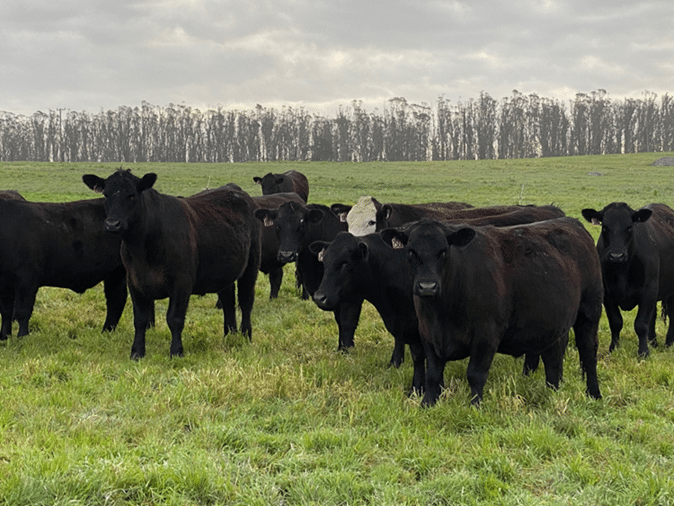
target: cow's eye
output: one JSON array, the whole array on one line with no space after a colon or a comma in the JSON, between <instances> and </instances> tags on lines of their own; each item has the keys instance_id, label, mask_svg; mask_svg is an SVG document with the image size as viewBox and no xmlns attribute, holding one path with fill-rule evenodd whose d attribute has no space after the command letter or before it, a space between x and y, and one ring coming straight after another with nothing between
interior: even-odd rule
<instances>
[{"instance_id":1,"label":"cow's eye","mask_svg":"<svg viewBox=\"0 0 674 506\"><path fill-rule=\"evenodd\" d=\"M413 250L409 250L408 255L408 262L414 265L421 265L422 263L420 256Z\"/></svg>"},{"instance_id":2,"label":"cow's eye","mask_svg":"<svg viewBox=\"0 0 674 506\"><path fill-rule=\"evenodd\" d=\"M439 251L437 257L438 255L438 259L443 260L446 258L447 253L447 249L443 249Z\"/></svg>"}]
</instances>

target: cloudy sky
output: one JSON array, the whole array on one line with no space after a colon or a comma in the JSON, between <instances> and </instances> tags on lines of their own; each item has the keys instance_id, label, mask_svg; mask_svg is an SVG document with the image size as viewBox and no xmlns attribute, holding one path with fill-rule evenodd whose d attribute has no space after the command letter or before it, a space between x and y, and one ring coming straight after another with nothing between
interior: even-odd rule
<instances>
[{"instance_id":1,"label":"cloudy sky","mask_svg":"<svg viewBox=\"0 0 674 506\"><path fill-rule=\"evenodd\" d=\"M644 91L674 94L674 3L670 0L437 0L433 1L347 0L0 0L0 110L29 115L37 111L62 108L93 113L124 106L183 104L193 107L264 107L299 106L333 117L338 107L360 99L367 110L382 109L390 98L405 97L410 102L434 104L439 96L454 102L477 98L482 90L498 100L517 91L570 101L577 93L605 89L611 98L640 97Z\"/></svg>"}]
</instances>

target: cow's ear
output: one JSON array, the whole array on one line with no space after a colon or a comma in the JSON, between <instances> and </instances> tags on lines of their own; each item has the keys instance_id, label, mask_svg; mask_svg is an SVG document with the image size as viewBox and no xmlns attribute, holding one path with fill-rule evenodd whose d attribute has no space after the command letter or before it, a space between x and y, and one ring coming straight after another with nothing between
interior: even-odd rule
<instances>
[{"instance_id":1,"label":"cow's ear","mask_svg":"<svg viewBox=\"0 0 674 506\"><path fill-rule=\"evenodd\" d=\"M403 249L408 242L408 238L407 234L398 230L394 229L385 229L380 232L380 236L384 242L394 249Z\"/></svg>"},{"instance_id":2,"label":"cow's ear","mask_svg":"<svg viewBox=\"0 0 674 506\"><path fill-rule=\"evenodd\" d=\"M147 189L152 188L153 184L155 183L157 178L157 174L153 173L147 173L141 178L136 187L136 188L139 193Z\"/></svg>"},{"instance_id":3,"label":"cow's ear","mask_svg":"<svg viewBox=\"0 0 674 506\"><path fill-rule=\"evenodd\" d=\"M363 261L367 262L369 257L369 248L367 244L362 241L358 243L358 249L360 254Z\"/></svg>"},{"instance_id":4,"label":"cow's ear","mask_svg":"<svg viewBox=\"0 0 674 506\"><path fill-rule=\"evenodd\" d=\"M309 251L313 254L317 256L319 262L323 262L324 255L325 251L331 243L323 241L313 241L309 246Z\"/></svg>"},{"instance_id":5,"label":"cow's ear","mask_svg":"<svg viewBox=\"0 0 674 506\"><path fill-rule=\"evenodd\" d=\"M601 213L595 210L596 209L586 208L581 211L582 216L589 222L594 225L598 225L602 223L602 218Z\"/></svg>"},{"instance_id":6,"label":"cow's ear","mask_svg":"<svg viewBox=\"0 0 674 506\"><path fill-rule=\"evenodd\" d=\"M330 206L331 211L339 218L340 222L346 222L348 213L351 210L352 206L346 205L339 203L335 203Z\"/></svg>"},{"instance_id":7,"label":"cow's ear","mask_svg":"<svg viewBox=\"0 0 674 506\"><path fill-rule=\"evenodd\" d=\"M319 209L311 209L308 214L308 218L309 222L314 224L318 223L323 219L324 215L323 211Z\"/></svg>"},{"instance_id":8,"label":"cow's ear","mask_svg":"<svg viewBox=\"0 0 674 506\"><path fill-rule=\"evenodd\" d=\"M643 208L634 212L632 216L633 223L634 222L638 222L642 223L648 221L652 214L652 210Z\"/></svg>"},{"instance_id":9,"label":"cow's ear","mask_svg":"<svg viewBox=\"0 0 674 506\"><path fill-rule=\"evenodd\" d=\"M472 241L476 234L475 230L471 228L462 228L447 235L447 240L448 244L458 247L462 247L468 244Z\"/></svg>"},{"instance_id":10,"label":"cow's ear","mask_svg":"<svg viewBox=\"0 0 674 506\"><path fill-rule=\"evenodd\" d=\"M284 177L277 177L275 181L276 184L279 185L283 183L285 179Z\"/></svg>"},{"instance_id":11,"label":"cow's ear","mask_svg":"<svg viewBox=\"0 0 674 506\"><path fill-rule=\"evenodd\" d=\"M260 185L261 183L261 178L256 176L254 178L253 176L253 180L256 184Z\"/></svg>"},{"instance_id":12,"label":"cow's ear","mask_svg":"<svg viewBox=\"0 0 674 506\"><path fill-rule=\"evenodd\" d=\"M381 207L381 212L384 219L385 220L389 220L392 214L393 210L392 206L388 205L390 204L386 204Z\"/></svg>"},{"instance_id":13,"label":"cow's ear","mask_svg":"<svg viewBox=\"0 0 674 506\"><path fill-rule=\"evenodd\" d=\"M104 189L105 184L105 180L95 175L87 174L89 175L83 175L82 179L85 184L96 193L102 193Z\"/></svg>"},{"instance_id":14,"label":"cow's ear","mask_svg":"<svg viewBox=\"0 0 674 506\"><path fill-rule=\"evenodd\" d=\"M261 208L254 211L254 215L257 219L261 221L265 227L270 227L274 225L274 221L278 214L277 210L274 210Z\"/></svg>"}]
</instances>

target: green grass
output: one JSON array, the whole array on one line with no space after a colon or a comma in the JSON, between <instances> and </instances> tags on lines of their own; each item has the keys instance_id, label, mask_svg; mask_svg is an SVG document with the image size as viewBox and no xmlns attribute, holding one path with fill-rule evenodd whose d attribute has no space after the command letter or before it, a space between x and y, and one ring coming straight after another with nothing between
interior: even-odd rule
<instances>
[{"instance_id":1,"label":"green grass","mask_svg":"<svg viewBox=\"0 0 674 506\"><path fill-rule=\"evenodd\" d=\"M128 360L133 334L130 302L116 332L100 333L105 311L101 286L81 295L46 287L39 291L29 336L0 345L0 505L200 505L505 504L560 504L653 505L674 504L674 349L656 348L647 360L638 360L632 313L627 315L620 348L608 356L610 336L605 317L601 321L599 377L604 400L588 400L573 345L566 356L564 381L558 392L545 388L542 370L527 379L521 376L522 360L499 355L492 366L480 409L471 408L465 361L447 364L445 379L447 389L435 408L419 409L420 398L405 396L413 375L409 353L401 369L387 368L393 343L374 309L366 304L356 335L356 348L347 355L337 353L336 325L332 315L297 297L292 269L288 266L279 299L269 302L267 277L258 277L252 343L239 335L222 337L222 314L214 309L215 295L192 298L184 333L185 358L169 359L169 333L164 320L166 301L157 301L157 327L147 333L147 356L139 362ZM251 177L295 168L308 175L311 201L353 203L365 193L385 202L464 201L477 205L527 203L559 205L568 215L580 217L580 210L623 199L635 207L654 201L674 205L672 168L648 166L663 153L639 155L472 162L364 164L309 163L299 164L141 164L130 166L135 173L158 172L158 190L182 196L233 181L256 196L260 192ZM17 189L30 200L65 201L95 196L80 180L84 173L110 174L120 164L53 164L13 163L0 165L0 189ZM657 330L662 337L665 326L659 320Z\"/></svg>"}]
</instances>

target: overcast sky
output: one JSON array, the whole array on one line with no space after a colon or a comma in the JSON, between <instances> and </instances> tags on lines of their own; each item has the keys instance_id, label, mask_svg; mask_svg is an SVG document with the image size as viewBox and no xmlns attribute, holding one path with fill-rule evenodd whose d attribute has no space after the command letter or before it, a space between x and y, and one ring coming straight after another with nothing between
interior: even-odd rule
<instances>
[{"instance_id":1,"label":"overcast sky","mask_svg":"<svg viewBox=\"0 0 674 506\"><path fill-rule=\"evenodd\" d=\"M514 91L568 101L577 93L605 89L611 99L642 96L644 91L674 94L674 2L670 0L472 0L468 1L310 0L37 0L0 0L0 111L26 114L60 108L94 113L123 106L183 104L193 107L252 109L257 103L266 107L303 106L326 116L334 116L338 107L359 99L368 111L385 108L388 99L403 96L410 102L434 104L439 96L454 102L477 98L482 90L498 100Z\"/></svg>"}]
</instances>

